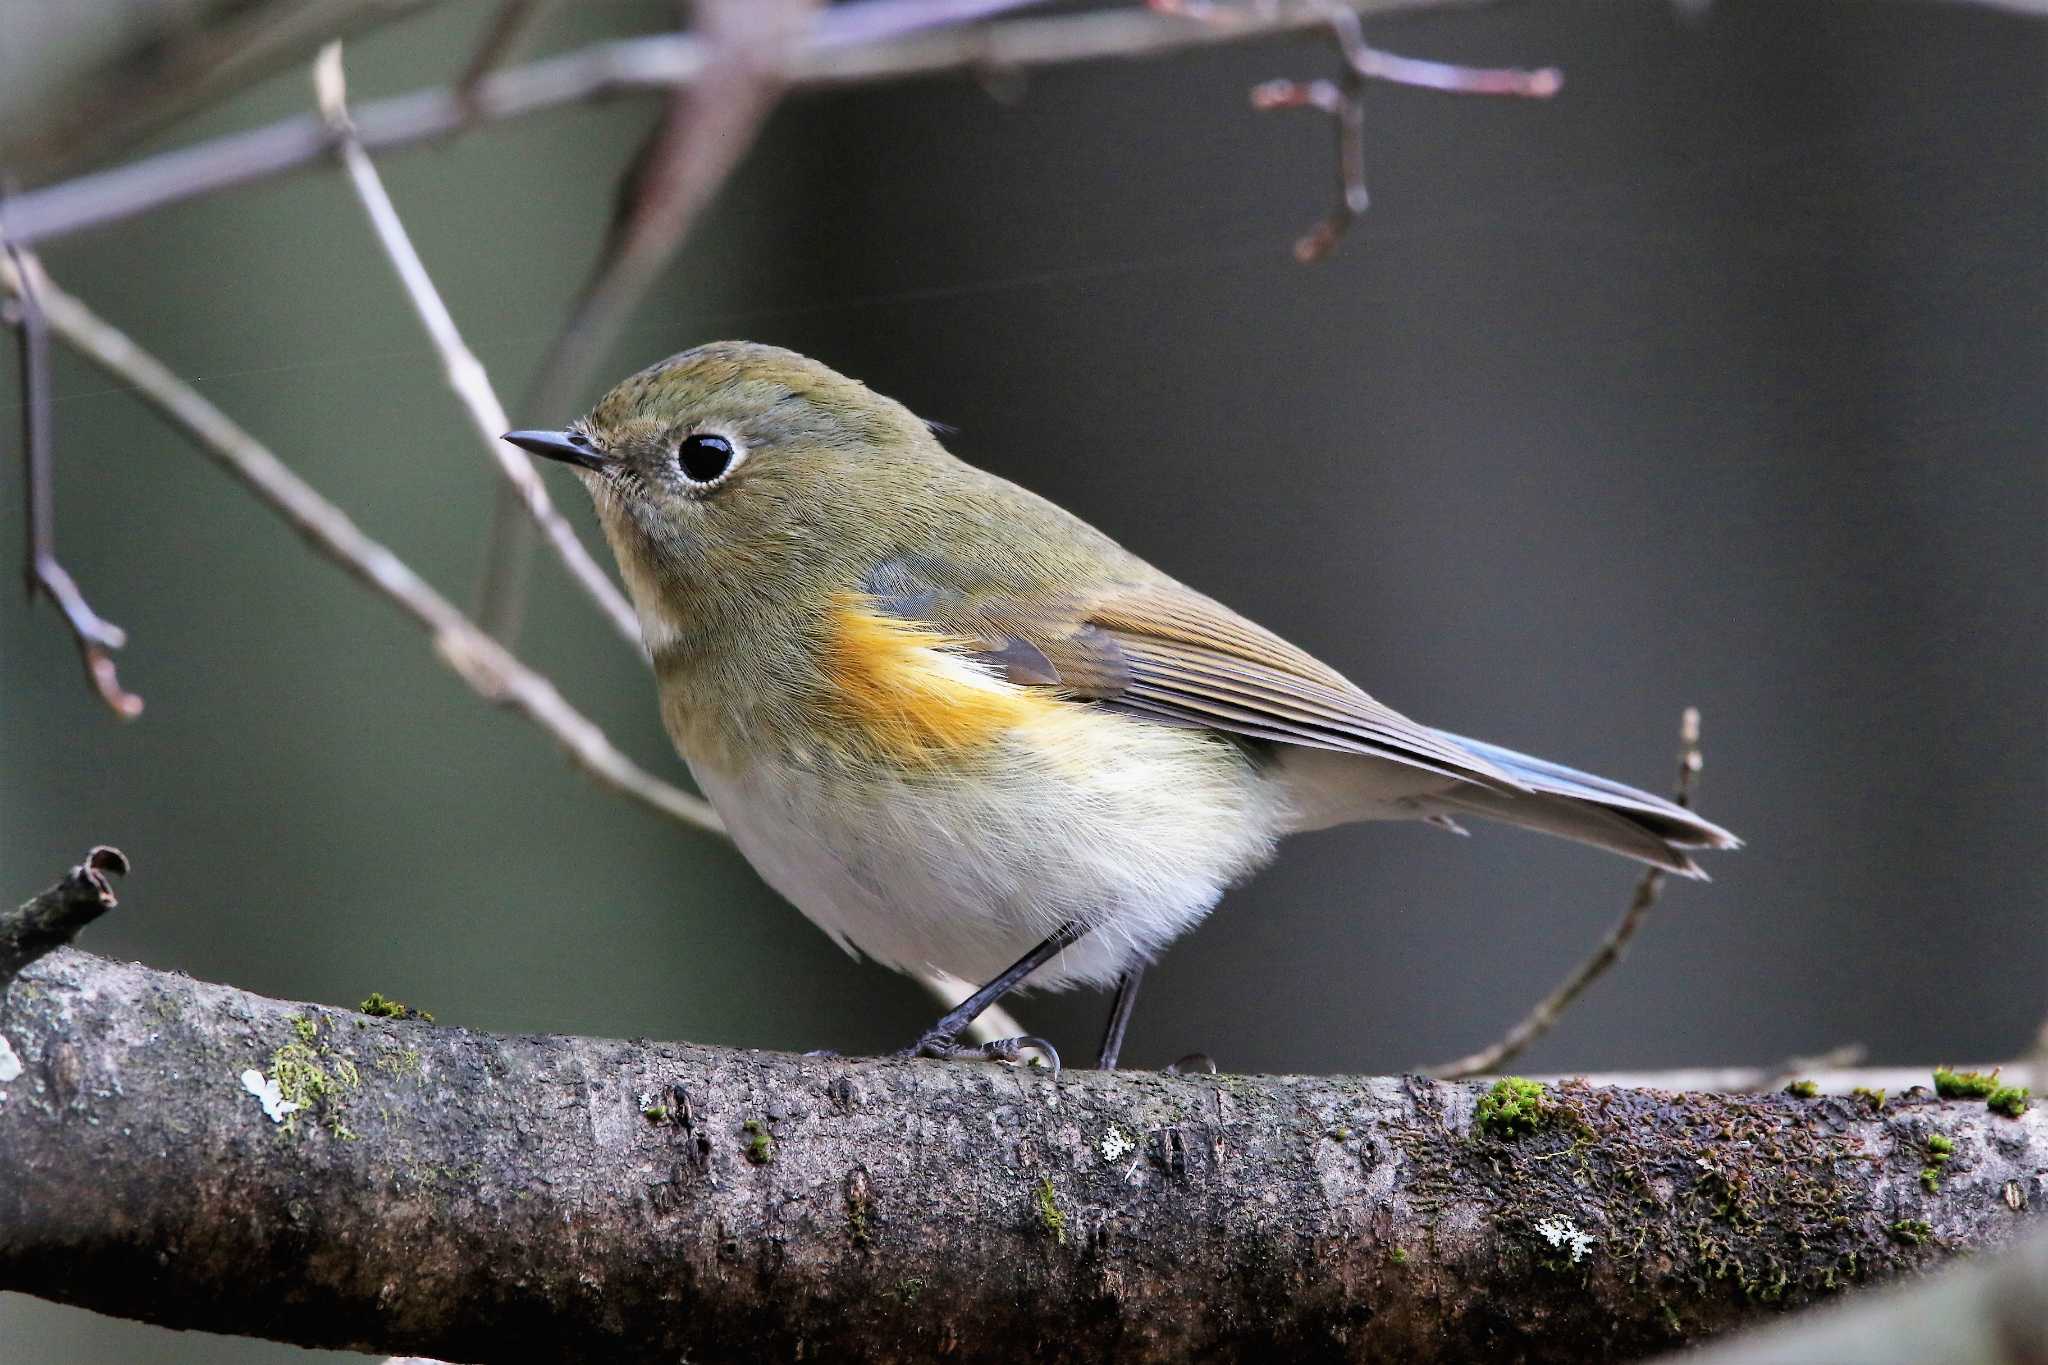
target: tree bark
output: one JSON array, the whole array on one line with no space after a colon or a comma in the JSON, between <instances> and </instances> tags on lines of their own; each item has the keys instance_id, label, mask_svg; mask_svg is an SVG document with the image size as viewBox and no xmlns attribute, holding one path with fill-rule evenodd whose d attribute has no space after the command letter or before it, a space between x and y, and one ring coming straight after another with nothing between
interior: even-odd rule
<instances>
[{"instance_id":1,"label":"tree bark","mask_svg":"<svg viewBox=\"0 0 2048 1365\"><path fill-rule=\"evenodd\" d=\"M460 1360L1239 1360L1594 1360L1634 1356L2021 1234L2048 1202L2048 1120L1910 1092L1874 1112L1859 1098L1698 1094L1566 1084L1546 1089L1530 1132L1474 1122L1486 1086L1405 1079L1021 1072L979 1063L814 1058L673 1044L490 1034L282 1001L63 949L25 968L1 1001L0 1092L0 1286L163 1325ZM274 1083L275 1122L243 1074ZM1931 1166L1928 1137L1940 1133L1954 1150Z\"/></svg>"}]
</instances>

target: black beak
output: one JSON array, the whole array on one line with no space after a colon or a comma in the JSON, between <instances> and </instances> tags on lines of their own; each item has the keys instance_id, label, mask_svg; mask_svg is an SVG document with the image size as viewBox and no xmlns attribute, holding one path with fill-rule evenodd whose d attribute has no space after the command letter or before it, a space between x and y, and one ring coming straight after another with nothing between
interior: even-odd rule
<instances>
[{"instance_id":1,"label":"black beak","mask_svg":"<svg viewBox=\"0 0 2048 1365\"><path fill-rule=\"evenodd\" d=\"M576 465L590 470L600 470L606 467L608 460L587 437L576 431L519 430L506 433L500 438L535 455Z\"/></svg>"}]
</instances>

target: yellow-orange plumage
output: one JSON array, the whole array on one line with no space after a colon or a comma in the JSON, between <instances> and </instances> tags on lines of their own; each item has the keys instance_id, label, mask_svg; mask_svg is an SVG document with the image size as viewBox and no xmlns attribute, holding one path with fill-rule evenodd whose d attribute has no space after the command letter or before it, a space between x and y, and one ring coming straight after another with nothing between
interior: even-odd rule
<instances>
[{"instance_id":1,"label":"yellow-orange plumage","mask_svg":"<svg viewBox=\"0 0 2048 1365\"><path fill-rule=\"evenodd\" d=\"M1054 693L1011 685L959 651L973 643L881 612L865 596L844 593L835 600L824 664L834 707L845 724L841 732L874 755L906 764L923 764L985 746L1021 724L1048 716L1063 704Z\"/></svg>"}]
</instances>

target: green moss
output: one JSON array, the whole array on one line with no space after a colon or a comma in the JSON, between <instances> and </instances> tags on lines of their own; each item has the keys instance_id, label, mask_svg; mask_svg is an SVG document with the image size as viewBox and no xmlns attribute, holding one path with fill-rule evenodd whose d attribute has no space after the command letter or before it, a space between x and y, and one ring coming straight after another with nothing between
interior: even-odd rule
<instances>
[{"instance_id":1,"label":"green moss","mask_svg":"<svg viewBox=\"0 0 2048 1365\"><path fill-rule=\"evenodd\" d=\"M1988 1074L1977 1072L1957 1072L1945 1067L1937 1067L1932 1075L1937 1095L1944 1099L1971 1099L1988 1098L1998 1087L1998 1069Z\"/></svg>"},{"instance_id":2,"label":"green moss","mask_svg":"<svg viewBox=\"0 0 2048 1365\"><path fill-rule=\"evenodd\" d=\"M1409 1256L1405 1249L1396 1246L1390 1254L1390 1259L1395 1266L1403 1266L1408 1262Z\"/></svg>"},{"instance_id":3,"label":"green moss","mask_svg":"<svg viewBox=\"0 0 2048 1365\"><path fill-rule=\"evenodd\" d=\"M1852 1096L1861 1100L1872 1113L1877 1113L1882 1111L1886 1102L1887 1094L1886 1090L1860 1086L1851 1091Z\"/></svg>"},{"instance_id":4,"label":"green moss","mask_svg":"<svg viewBox=\"0 0 2048 1365\"><path fill-rule=\"evenodd\" d=\"M423 1075L423 1060L421 1054L415 1049L391 1050L380 1054L372 1064L376 1070L398 1078L413 1079Z\"/></svg>"},{"instance_id":5,"label":"green moss","mask_svg":"<svg viewBox=\"0 0 2048 1365\"><path fill-rule=\"evenodd\" d=\"M354 1062L314 1043L318 1036L317 1020L298 1015L288 1017L296 1038L271 1053L270 1076L276 1081L281 1099L298 1107L284 1116L282 1129L296 1136L298 1117L318 1111L326 1127L338 1138L354 1140L357 1136L344 1121L347 1094L359 1088L362 1080Z\"/></svg>"},{"instance_id":6,"label":"green moss","mask_svg":"<svg viewBox=\"0 0 2048 1365\"><path fill-rule=\"evenodd\" d=\"M1534 1133L1551 1119L1551 1109L1541 1084L1519 1077L1504 1077L1496 1082L1479 1101L1474 1114L1474 1128L1490 1136L1507 1138Z\"/></svg>"},{"instance_id":7,"label":"green moss","mask_svg":"<svg viewBox=\"0 0 2048 1365\"><path fill-rule=\"evenodd\" d=\"M2006 1085L1994 1089L1986 1098L1987 1109L2009 1118L2018 1118L2030 1109L2030 1088Z\"/></svg>"},{"instance_id":8,"label":"green moss","mask_svg":"<svg viewBox=\"0 0 2048 1365\"><path fill-rule=\"evenodd\" d=\"M766 1166L775 1160L775 1142L766 1125L758 1119L747 1119L743 1125L743 1130L748 1136L743 1148L747 1159L751 1164Z\"/></svg>"},{"instance_id":9,"label":"green moss","mask_svg":"<svg viewBox=\"0 0 2048 1365\"><path fill-rule=\"evenodd\" d=\"M1784 1093L1802 1099L1815 1099L1819 1093L1819 1088L1816 1082L1810 1079L1799 1079L1791 1082L1784 1087Z\"/></svg>"},{"instance_id":10,"label":"green moss","mask_svg":"<svg viewBox=\"0 0 2048 1365\"><path fill-rule=\"evenodd\" d=\"M1939 1193L1942 1169L1952 1157L1954 1148L1953 1141L1941 1133L1930 1134L1926 1141L1926 1164L1919 1173L1920 1182L1928 1194Z\"/></svg>"},{"instance_id":11,"label":"green moss","mask_svg":"<svg viewBox=\"0 0 2048 1365\"><path fill-rule=\"evenodd\" d=\"M429 1012L415 1009L401 1002L387 998L380 992L373 992L361 1002L358 1009L361 1013L372 1017L433 1022L435 1017Z\"/></svg>"},{"instance_id":12,"label":"green moss","mask_svg":"<svg viewBox=\"0 0 2048 1365\"><path fill-rule=\"evenodd\" d=\"M1042 1177L1035 1191L1038 1217L1042 1227L1054 1237L1057 1245L1064 1246L1067 1240L1066 1218L1057 1201L1055 1187L1049 1177Z\"/></svg>"},{"instance_id":13,"label":"green moss","mask_svg":"<svg viewBox=\"0 0 2048 1365\"><path fill-rule=\"evenodd\" d=\"M643 1117L654 1123L665 1122L669 1116L669 1111L666 1105L656 1103L647 1105L642 1108Z\"/></svg>"},{"instance_id":14,"label":"green moss","mask_svg":"<svg viewBox=\"0 0 2048 1365\"><path fill-rule=\"evenodd\" d=\"M1346 1125L1339 1125L1329 1130L1329 1138L1341 1142L1349 1139L1351 1135L1351 1129Z\"/></svg>"},{"instance_id":15,"label":"green moss","mask_svg":"<svg viewBox=\"0 0 2048 1365\"><path fill-rule=\"evenodd\" d=\"M1924 1220L1913 1219L1895 1221L1889 1227L1889 1231L1894 1240L1906 1245L1922 1246L1932 1239L1933 1231L1930 1223Z\"/></svg>"}]
</instances>

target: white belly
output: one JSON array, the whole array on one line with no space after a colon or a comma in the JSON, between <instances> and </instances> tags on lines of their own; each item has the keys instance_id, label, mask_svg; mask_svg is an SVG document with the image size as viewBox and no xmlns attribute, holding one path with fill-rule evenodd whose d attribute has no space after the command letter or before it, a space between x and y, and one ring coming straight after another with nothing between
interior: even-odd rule
<instances>
[{"instance_id":1,"label":"white belly","mask_svg":"<svg viewBox=\"0 0 2048 1365\"><path fill-rule=\"evenodd\" d=\"M1091 925L1091 933L1036 972L1029 984L1046 988L1110 984L1126 967L1148 960L1207 913L1228 885L1261 866L1292 819L1283 786L1260 774L1239 752L1200 733L1072 707L1049 735L1024 726L993 749L978 773L889 772L791 757L730 774L693 762L692 772L758 873L838 942L900 970L929 965L976 983L988 980L1069 919Z\"/></svg>"}]
</instances>

